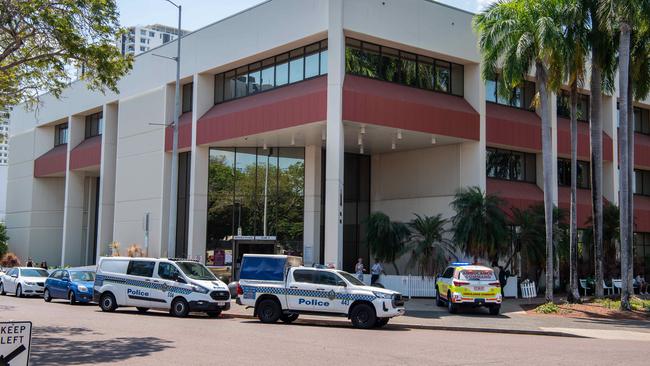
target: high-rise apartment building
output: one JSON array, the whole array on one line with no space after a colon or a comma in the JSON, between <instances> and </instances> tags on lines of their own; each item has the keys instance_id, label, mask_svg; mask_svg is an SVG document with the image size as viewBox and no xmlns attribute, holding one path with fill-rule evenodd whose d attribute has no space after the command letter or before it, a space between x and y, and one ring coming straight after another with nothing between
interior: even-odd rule
<instances>
[{"instance_id":1,"label":"high-rise apartment building","mask_svg":"<svg viewBox=\"0 0 650 366\"><path fill-rule=\"evenodd\" d=\"M118 46L121 50L122 54L132 54L136 55L171 41L175 40L178 36L178 32L177 28L158 24L142 26L133 26L128 28L128 34L123 34L119 40L118 38ZM181 30L182 36L190 32L186 30Z\"/></svg>"}]
</instances>

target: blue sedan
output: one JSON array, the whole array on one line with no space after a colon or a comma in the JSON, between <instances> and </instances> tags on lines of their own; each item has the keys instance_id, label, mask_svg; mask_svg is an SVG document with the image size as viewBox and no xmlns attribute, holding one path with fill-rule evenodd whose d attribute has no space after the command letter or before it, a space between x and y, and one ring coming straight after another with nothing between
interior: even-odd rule
<instances>
[{"instance_id":1,"label":"blue sedan","mask_svg":"<svg viewBox=\"0 0 650 366\"><path fill-rule=\"evenodd\" d=\"M67 299L72 306L78 302L85 303L92 302L95 273L91 271L77 270L56 270L46 279L43 296L45 301L49 302L53 299Z\"/></svg>"}]
</instances>

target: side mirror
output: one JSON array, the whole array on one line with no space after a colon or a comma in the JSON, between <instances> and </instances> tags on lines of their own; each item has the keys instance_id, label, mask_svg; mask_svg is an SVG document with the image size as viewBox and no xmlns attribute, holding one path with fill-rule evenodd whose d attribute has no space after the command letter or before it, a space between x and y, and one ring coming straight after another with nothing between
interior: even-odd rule
<instances>
[{"instance_id":1,"label":"side mirror","mask_svg":"<svg viewBox=\"0 0 650 366\"><path fill-rule=\"evenodd\" d=\"M184 278L178 275L176 277L175 275L174 281L179 283L183 283L183 284L187 283L184 279Z\"/></svg>"}]
</instances>

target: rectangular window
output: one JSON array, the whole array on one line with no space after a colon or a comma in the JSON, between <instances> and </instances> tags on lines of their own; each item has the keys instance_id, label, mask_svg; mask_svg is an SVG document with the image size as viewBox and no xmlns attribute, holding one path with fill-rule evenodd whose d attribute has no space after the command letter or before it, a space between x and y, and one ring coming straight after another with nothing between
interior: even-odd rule
<instances>
[{"instance_id":1,"label":"rectangular window","mask_svg":"<svg viewBox=\"0 0 650 366\"><path fill-rule=\"evenodd\" d=\"M215 75L215 104L242 97L255 94L288 84L298 82L327 73L327 42L326 40L295 49L289 52L231 70Z\"/></svg>"},{"instance_id":2,"label":"rectangular window","mask_svg":"<svg viewBox=\"0 0 650 366\"><path fill-rule=\"evenodd\" d=\"M650 196L650 171L644 170L635 170L635 182L634 193L638 195Z\"/></svg>"},{"instance_id":3,"label":"rectangular window","mask_svg":"<svg viewBox=\"0 0 650 366\"><path fill-rule=\"evenodd\" d=\"M557 115L566 118L570 118L571 104L570 96L570 92L565 90L561 90L557 95ZM578 121L587 122L589 121L589 96L579 93L577 97L577 104L576 117Z\"/></svg>"},{"instance_id":4,"label":"rectangular window","mask_svg":"<svg viewBox=\"0 0 650 366\"><path fill-rule=\"evenodd\" d=\"M557 162L558 166L558 185L571 187L571 160L569 159L558 158ZM584 189L590 189L590 166L589 162L583 161L577 161L577 188Z\"/></svg>"},{"instance_id":5,"label":"rectangular window","mask_svg":"<svg viewBox=\"0 0 650 366\"><path fill-rule=\"evenodd\" d=\"M346 37L346 73L373 78L386 81L394 82L423 89L437 91L462 96L464 89L464 70L463 65L456 64L383 46Z\"/></svg>"},{"instance_id":6,"label":"rectangular window","mask_svg":"<svg viewBox=\"0 0 650 366\"><path fill-rule=\"evenodd\" d=\"M536 154L492 148L487 148L486 165L488 177L507 180L520 181L532 183L536 182Z\"/></svg>"},{"instance_id":7,"label":"rectangular window","mask_svg":"<svg viewBox=\"0 0 650 366\"><path fill-rule=\"evenodd\" d=\"M55 126L55 141L54 146L57 146L68 143L68 125L67 123L63 123Z\"/></svg>"},{"instance_id":8,"label":"rectangular window","mask_svg":"<svg viewBox=\"0 0 650 366\"><path fill-rule=\"evenodd\" d=\"M127 270L127 274L130 275L145 277L152 277L155 265L154 261L130 260Z\"/></svg>"},{"instance_id":9,"label":"rectangular window","mask_svg":"<svg viewBox=\"0 0 650 366\"><path fill-rule=\"evenodd\" d=\"M650 110L642 108L634 107L634 131L638 133L650 135Z\"/></svg>"},{"instance_id":10,"label":"rectangular window","mask_svg":"<svg viewBox=\"0 0 650 366\"><path fill-rule=\"evenodd\" d=\"M515 87L508 91L499 74L495 78L486 80L486 101L518 108L529 110L534 110L532 103L536 92L535 87L535 83L525 80L522 86Z\"/></svg>"},{"instance_id":11,"label":"rectangular window","mask_svg":"<svg viewBox=\"0 0 650 366\"><path fill-rule=\"evenodd\" d=\"M182 113L184 113L192 111L193 97L193 84L191 81L190 83L184 84L182 87Z\"/></svg>"},{"instance_id":12,"label":"rectangular window","mask_svg":"<svg viewBox=\"0 0 650 366\"><path fill-rule=\"evenodd\" d=\"M152 31L149 31L149 37L154 37L155 35L156 34Z\"/></svg>"},{"instance_id":13,"label":"rectangular window","mask_svg":"<svg viewBox=\"0 0 650 366\"><path fill-rule=\"evenodd\" d=\"M85 123L85 139L87 139L96 136L101 135L103 131L103 112L96 113L86 116Z\"/></svg>"}]
</instances>

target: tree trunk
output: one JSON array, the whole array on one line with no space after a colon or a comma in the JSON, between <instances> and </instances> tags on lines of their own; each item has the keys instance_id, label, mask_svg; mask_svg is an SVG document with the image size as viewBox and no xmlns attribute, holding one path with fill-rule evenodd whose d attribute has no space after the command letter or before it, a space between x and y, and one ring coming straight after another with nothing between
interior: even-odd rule
<instances>
[{"instance_id":1,"label":"tree trunk","mask_svg":"<svg viewBox=\"0 0 650 366\"><path fill-rule=\"evenodd\" d=\"M554 282L553 277L554 268L553 263L554 254L553 235L553 185L557 183L553 175L552 144L551 138L552 134L551 119L549 107L549 97L547 87L547 74L546 69L541 61L536 61L536 79L540 97L540 101L542 128L543 175L546 242L546 290L545 297L547 302L553 302L553 286Z\"/></svg>"},{"instance_id":2,"label":"tree trunk","mask_svg":"<svg viewBox=\"0 0 650 366\"><path fill-rule=\"evenodd\" d=\"M633 109L633 101L634 103L632 74L628 71L629 76L628 79L628 148L629 154L628 158L629 162L629 190L628 192L629 228L628 232L630 245L628 249L628 282L630 295L634 293L633 286L633 277L634 273L633 269L634 265L634 256L633 252L634 242L634 191L632 188L635 180L634 163L634 157L635 135L634 129L635 123Z\"/></svg>"},{"instance_id":3,"label":"tree trunk","mask_svg":"<svg viewBox=\"0 0 650 366\"><path fill-rule=\"evenodd\" d=\"M577 268L578 264L578 249L577 226L577 134L577 99L578 94L577 87L577 80L574 80L571 85L571 112L571 181L570 210L570 230L569 269L569 284L570 290L567 298L569 302L574 303L580 301L578 272Z\"/></svg>"},{"instance_id":4,"label":"tree trunk","mask_svg":"<svg viewBox=\"0 0 650 366\"><path fill-rule=\"evenodd\" d=\"M620 26L619 67L619 91L620 95L619 114L620 118L619 137L619 141L620 161L619 166L620 192L619 196L620 206L620 241L621 263L622 290L621 297L621 310L631 310L630 303L630 297L628 275L629 269L628 264L631 259L629 255L629 249L631 244L629 240L629 192L630 188L629 159L629 139L628 130L630 127L628 121L628 94L630 43L630 29L629 24L622 22Z\"/></svg>"},{"instance_id":5,"label":"tree trunk","mask_svg":"<svg viewBox=\"0 0 650 366\"><path fill-rule=\"evenodd\" d=\"M592 98L591 105L590 141L591 143L591 176L593 229L594 247L595 273L595 296L601 299L604 295L603 282L604 278L603 271L603 210L602 187L602 125L601 116L602 94L601 90L602 76L602 71L600 66L597 61L599 50L595 44L592 47L592 53L591 94Z\"/></svg>"}]
</instances>

